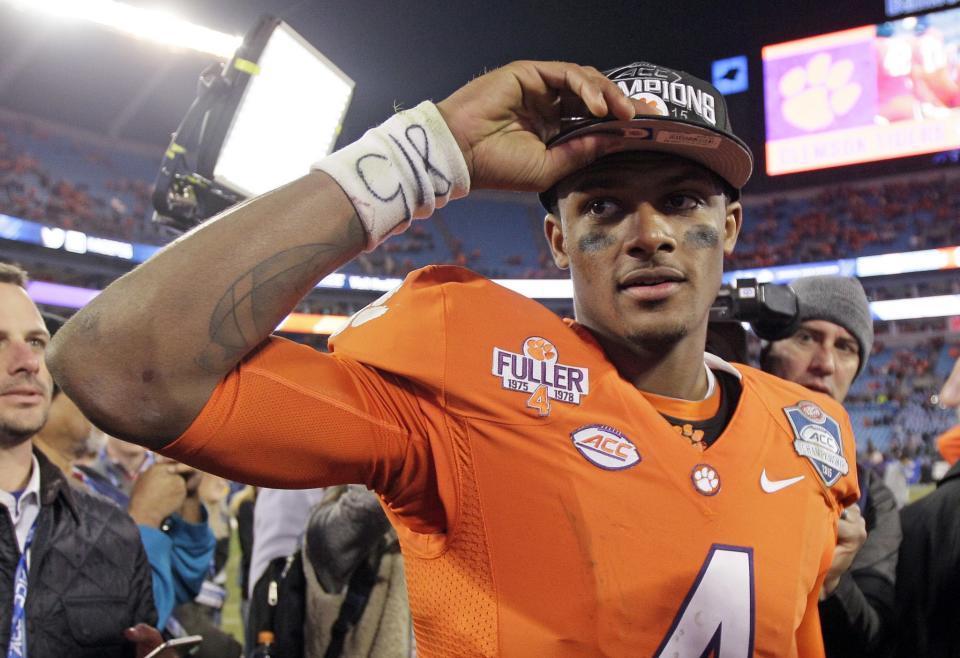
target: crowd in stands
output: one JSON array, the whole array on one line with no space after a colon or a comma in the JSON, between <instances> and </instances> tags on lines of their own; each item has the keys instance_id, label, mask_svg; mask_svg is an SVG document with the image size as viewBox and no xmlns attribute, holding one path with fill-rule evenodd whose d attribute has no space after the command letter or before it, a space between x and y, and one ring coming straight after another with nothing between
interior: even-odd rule
<instances>
[{"instance_id":1,"label":"crowd in stands","mask_svg":"<svg viewBox=\"0 0 960 658\"><path fill-rule=\"evenodd\" d=\"M735 253L728 263L730 269L771 266L828 260L883 253L916 250L960 244L960 224L956 220L960 212L960 199L950 192L956 187L956 179L940 173L908 181L839 185L822 188L808 195L762 199L745 197L744 224L750 229L742 232Z\"/></svg>"},{"instance_id":2,"label":"crowd in stands","mask_svg":"<svg viewBox=\"0 0 960 658\"><path fill-rule=\"evenodd\" d=\"M142 156L122 155L97 148L37 127L29 121L0 121L0 212L19 218L114 239L160 245L170 238L158 225L148 221L152 212L150 199L152 188L151 160Z\"/></svg>"},{"instance_id":3,"label":"crowd in stands","mask_svg":"<svg viewBox=\"0 0 960 658\"><path fill-rule=\"evenodd\" d=\"M745 197L744 226L736 251L727 264L728 269L762 267L940 247L960 244L960 199L949 191L956 185L955 179L940 172L911 180L839 185L785 196ZM172 237L165 229L150 221L152 182L159 159L98 147L35 125L28 120L0 119L0 213L114 239L160 245ZM540 234L541 210L528 199L492 202L470 198L446 209L429 223L417 223L411 230L351 263L345 271L374 276L399 277L428 263L447 263L469 267L490 278L558 278L566 275L554 266Z\"/></svg>"},{"instance_id":4,"label":"crowd in stands","mask_svg":"<svg viewBox=\"0 0 960 658\"><path fill-rule=\"evenodd\" d=\"M934 439L957 422L955 414L941 407L936 394L951 365L960 357L960 344L947 343L941 338L932 338L913 345L908 349L890 349L878 341L864 374L855 384L847 397L846 406L852 420L862 460L874 464L881 473L889 464L897 464L909 470L908 483L932 480L931 466L938 457Z\"/></svg>"},{"instance_id":5,"label":"crowd in stands","mask_svg":"<svg viewBox=\"0 0 960 658\"><path fill-rule=\"evenodd\" d=\"M869 278L863 282L869 298L874 301L956 294L960 294L960 277L951 276L949 277L927 278L916 281L906 281L888 280L881 284L871 284Z\"/></svg>"}]
</instances>

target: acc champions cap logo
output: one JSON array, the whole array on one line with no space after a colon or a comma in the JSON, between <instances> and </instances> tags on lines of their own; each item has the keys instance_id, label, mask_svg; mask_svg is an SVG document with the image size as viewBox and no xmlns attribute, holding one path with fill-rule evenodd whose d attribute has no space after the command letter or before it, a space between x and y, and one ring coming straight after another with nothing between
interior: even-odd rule
<instances>
[{"instance_id":1,"label":"acc champions cap logo","mask_svg":"<svg viewBox=\"0 0 960 658\"><path fill-rule=\"evenodd\" d=\"M795 436L794 446L797 453L810 461L826 485L831 486L849 472L849 465L844 455L839 424L816 404L809 401L799 401L796 406L783 408Z\"/></svg>"},{"instance_id":2,"label":"acc champions cap logo","mask_svg":"<svg viewBox=\"0 0 960 658\"><path fill-rule=\"evenodd\" d=\"M551 341L539 336L525 338L520 354L494 347L493 353L492 374L501 379L502 388L528 394L527 407L536 410L541 417L550 414L551 400L580 405L581 396L589 393L589 374L586 368L561 364L558 359L558 350Z\"/></svg>"},{"instance_id":3,"label":"acc champions cap logo","mask_svg":"<svg viewBox=\"0 0 960 658\"><path fill-rule=\"evenodd\" d=\"M652 110L649 114L702 123L714 127L718 125L717 109L719 105L711 89L700 81L690 76L685 76L675 70L644 62L635 63L605 72L607 77L616 83L623 93L630 98L641 100Z\"/></svg>"},{"instance_id":4,"label":"acc champions cap logo","mask_svg":"<svg viewBox=\"0 0 960 658\"><path fill-rule=\"evenodd\" d=\"M641 461L641 456L635 445L621 433L612 427L596 424L592 424L580 428L570 433L575 448L591 463L605 470L621 470L629 468Z\"/></svg>"}]
</instances>

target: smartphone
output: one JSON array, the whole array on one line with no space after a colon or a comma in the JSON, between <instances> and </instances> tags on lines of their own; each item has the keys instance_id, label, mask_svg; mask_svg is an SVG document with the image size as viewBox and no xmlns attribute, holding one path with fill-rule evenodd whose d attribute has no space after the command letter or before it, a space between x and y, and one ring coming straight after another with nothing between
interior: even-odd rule
<instances>
[{"instance_id":1,"label":"smartphone","mask_svg":"<svg viewBox=\"0 0 960 658\"><path fill-rule=\"evenodd\" d=\"M186 650L186 653L180 653L177 655L189 655L191 649L198 647L202 642L203 638L199 634L170 639L164 642L149 653L143 658L169 658L162 653L169 649Z\"/></svg>"}]
</instances>

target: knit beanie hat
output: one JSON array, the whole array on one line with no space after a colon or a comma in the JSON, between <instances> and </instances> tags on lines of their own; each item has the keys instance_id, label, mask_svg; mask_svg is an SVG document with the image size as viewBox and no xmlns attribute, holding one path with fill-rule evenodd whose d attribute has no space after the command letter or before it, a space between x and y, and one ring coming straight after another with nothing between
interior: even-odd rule
<instances>
[{"instance_id":1,"label":"knit beanie hat","mask_svg":"<svg viewBox=\"0 0 960 658\"><path fill-rule=\"evenodd\" d=\"M859 280L853 277L831 276L813 276L796 279L789 285L797 295L799 321L816 320L825 320L836 324L846 329L859 342L860 358L857 375L861 374L865 368L872 348L874 335L873 322L865 292Z\"/></svg>"}]
</instances>

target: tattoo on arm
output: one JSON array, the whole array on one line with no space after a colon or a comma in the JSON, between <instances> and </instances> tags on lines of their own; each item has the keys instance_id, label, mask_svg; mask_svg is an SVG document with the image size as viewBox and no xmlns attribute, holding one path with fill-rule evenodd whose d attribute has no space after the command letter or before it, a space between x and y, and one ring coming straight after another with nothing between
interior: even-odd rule
<instances>
[{"instance_id":1,"label":"tattoo on arm","mask_svg":"<svg viewBox=\"0 0 960 658\"><path fill-rule=\"evenodd\" d=\"M266 337L299 298L309 290L301 289L304 281L310 280L329 267L343 251L342 244L314 243L291 248L271 256L235 280L215 306L209 324L209 343L195 361L202 370L215 374L222 374L224 366L231 366Z\"/></svg>"}]
</instances>

